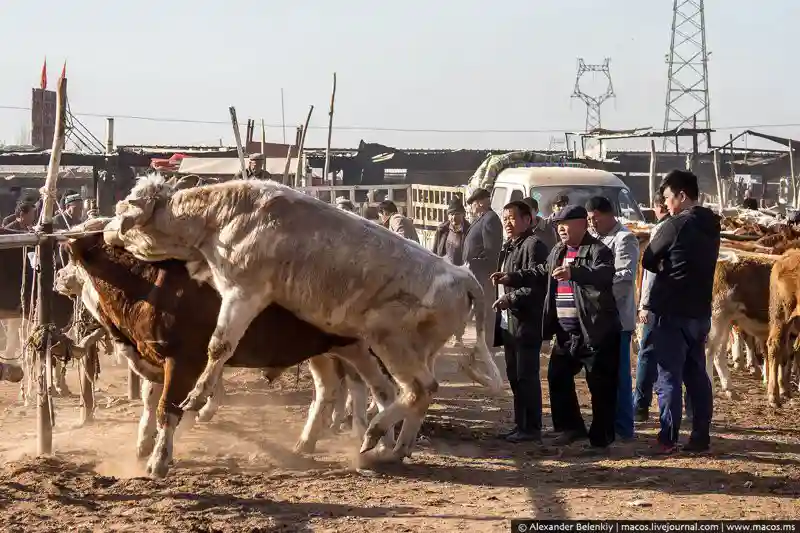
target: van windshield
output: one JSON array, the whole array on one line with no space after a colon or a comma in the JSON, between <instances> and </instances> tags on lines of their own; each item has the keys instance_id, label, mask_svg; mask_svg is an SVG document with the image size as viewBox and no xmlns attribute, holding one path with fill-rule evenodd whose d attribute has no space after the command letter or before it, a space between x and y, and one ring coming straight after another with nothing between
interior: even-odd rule
<instances>
[{"instance_id":1,"label":"van windshield","mask_svg":"<svg viewBox=\"0 0 800 533\"><path fill-rule=\"evenodd\" d=\"M557 196L566 195L569 199L570 204L584 205L591 196L605 196L613 205L617 216L633 221L644 221L644 218L630 191L622 187L602 186L533 186L530 191L531 197L537 200L541 217L548 217L552 212L552 203Z\"/></svg>"}]
</instances>

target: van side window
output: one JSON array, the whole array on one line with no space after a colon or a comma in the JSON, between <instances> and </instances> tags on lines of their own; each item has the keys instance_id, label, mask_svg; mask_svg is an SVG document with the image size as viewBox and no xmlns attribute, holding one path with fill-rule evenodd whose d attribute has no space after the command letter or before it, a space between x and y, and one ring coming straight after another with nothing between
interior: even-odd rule
<instances>
[{"instance_id":1,"label":"van side window","mask_svg":"<svg viewBox=\"0 0 800 533\"><path fill-rule=\"evenodd\" d=\"M494 187L492 192L491 209L498 213L502 211L503 207L506 203L507 189L504 187Z\"/></svg>"},{"instance_id":2,"label":"van side window","mask_svg":"<svg viewBox=\"0 0 800 533\"><path fill-rule=\"evenodd\" d=\"M523 192L517 189L513 189L515 190L512 190L510 198L509 197L509 202L522 200L524 196Z\"/></svg>"}]
</instances>

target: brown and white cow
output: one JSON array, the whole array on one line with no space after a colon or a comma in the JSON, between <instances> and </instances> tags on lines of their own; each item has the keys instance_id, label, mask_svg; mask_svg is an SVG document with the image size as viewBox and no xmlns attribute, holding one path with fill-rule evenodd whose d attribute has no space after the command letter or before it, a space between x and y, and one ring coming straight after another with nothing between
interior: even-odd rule
<instances>
[{"instance_id":1,"label":"brown and white cow","mask_svg":"<svg viewBox=\"0 0 800 533\"><path fill-rule=\"evenodd\" d=\"M123 249L106 244L101 235L91 235L73 240L65 245L69 253L71 270L63 269L57 275L58 291L75 293L79 284L84 305L106 329L118 351L128 359L132 368L146 380L143 389L144 408L137 447L140 458L150 454L147 470L151 476L162 477L167 474L172 454L173 437L183 412L178 406L195 384L206 363L205 348L214 330L221 302L215 290L190 278L185 262L174 260L145 264ZM244 335L235 352L226 364L233 367L286 369L312 357L331 352L352 365L370 386L375 396L384 404L392 399L394 390L365 344L356 338L326 334L278 305L271 305L258 314ZM298 445L299 449L311 449L321 427L321 406L332 404L337 378L330 361L324 358L312 361L312 369L318 389L306 427ZM362 432L366 429L366 421L357 413L362 421L359 425ZM390 447L394 441L387 435L383 444ZM361 410L366 412L366 392Z\"/></svg>"},{"instance_id":2,"label":"brown and white cow","mask_svg":"<svg viewBox=\"0 0 800 533\"><path fill-rule=\"evenodd\" d=\"M465 268L453 266L423 247L375 224L272 181L240 180L176 191L161 175L140 177L128 197L117 204L118 236L133 254L147 262L171 257L203 265L222 300L219 316L208 346L208 363L196 385L181 407L190 411L203 404L220 378L224 363L231 357L255 316L270 304L278 304L327 333L363 339L377 355L402 389L399 399L372 420L361 449L363 453L373 448L391 426L403 419L403 426L392 456L399 460L409 455L438 384L433 373L434 360L448 339L461 329L474 308L478 338L464 369L481 384L499 392L503 386L502 378L485 342L482 284ZM477 371L480 362L486 373Z\"/></svg>"}]
</instances>

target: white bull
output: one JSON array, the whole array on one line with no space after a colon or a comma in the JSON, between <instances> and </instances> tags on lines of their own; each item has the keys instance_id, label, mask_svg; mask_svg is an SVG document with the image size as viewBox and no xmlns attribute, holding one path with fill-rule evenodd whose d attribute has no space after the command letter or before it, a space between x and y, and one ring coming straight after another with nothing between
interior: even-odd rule
<instances>
[{"instance_id":1,"label":"white bull","mask_svg":"<svg viewBox=\"0 0 800 533\"><path fill-rule=\"evenodd\" d=\"M170 257L194 262L201 276L207 272L222 301L216 328L208 346L208 361L205 370L181 408L194 411L206 401L252 319L270 304L275 302L328 333L361 338L373 349L403 391L395 403L372 419L360 452L371 450L394 423L404 422L392 457L401 460L409 454L438 384L433 374L434 359L447 340L464 327L472 308L475 312L477 341L464 368L475 380L497 392L502 388L502 378L484 340L484 297L479 281L466 269L452 265L421 246L399 236L374 223L351 215L302 193L270 181L241 180L181 190L158 174L140 177L129 195L117 205L118 232L112 238L142 260L155 261ZM474 365L480 360L487 373L479 372Z\"/></svg>"}]
</instances>

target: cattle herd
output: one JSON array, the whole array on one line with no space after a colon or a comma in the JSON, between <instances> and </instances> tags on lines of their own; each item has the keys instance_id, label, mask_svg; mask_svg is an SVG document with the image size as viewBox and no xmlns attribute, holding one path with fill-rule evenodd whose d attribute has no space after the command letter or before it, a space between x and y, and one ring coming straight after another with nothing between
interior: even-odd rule
<instances>
[{"instance_id":1,"label":"cattle herd","mask_svg":"<svg viewBox=\"0 0 800 533\"><path fill-rule=\"evenodd\" d=\"M316 391L295 451L311 453L325 425L342 419L345 393L355 432L361 441L360 463L408 458L437 387L433 362L443 346L474 315L478 341L462 358L462 370L492 393L502 391L502 378L484 339L484 294L478 281L466 268L454 266L415 243L366 220L271 181L241 180L202 186L154 175L140 177L129 195L117 204L115 217L90 219L74 230L86 233L63 244L58 257L52 320L68 346L60 356L85 357L91 345L103 341L141 377L143 409L137 438L137 457L147 460L148 475L164 478L170 469L175 429L211 419L224 400L223 367L257 368L270 380L307 359ZM728 356L730 346L734 369L746 367L763 373L769 404L777 406L791 394L790 373L800 370L795 345L800 329L795 321L800 311L800 230L789 224L760 225L725 216L722 244L714 281L712 328L707 347L707 370L717 374L722 391L731 395ZM0 319L7 320L6 358L25 348L15 330L29 334L34 275L29 262L19 250L0 250L6 282L0 286ZM0 379L21 382L22 400L30 400L35 366L29 354L24 356L25 381L15 367L0 365ZM64 364L56 365L54 384L63 389ZM368 388L378 411L370 420L367 407ZM629 226L645 244L648 228Z\"/></svg>"}]
</instances>

